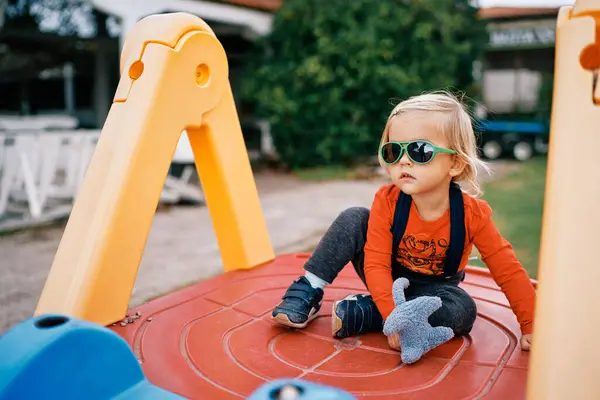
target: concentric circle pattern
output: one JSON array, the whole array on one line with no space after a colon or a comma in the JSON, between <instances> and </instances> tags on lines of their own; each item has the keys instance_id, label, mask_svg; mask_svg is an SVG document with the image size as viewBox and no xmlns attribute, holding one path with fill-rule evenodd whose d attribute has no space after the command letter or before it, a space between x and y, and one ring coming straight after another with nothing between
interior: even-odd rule
<instances>
[{"instance_id":1,"label":"concentric circle pattern","mask_svg":"<svg viewBox=\"0 0 600 400\"><path fill-rule=\"evenodd\" d=\"M152 383L191 399L244 399L266 382L280 378L299 378L344 389L360 399L469 399L473 398L516 399L525 397L528 354L518 347L519 327L505 297L485 270L470 268L463 286L477 301L478 319L470 336L453 340L435 349L414 365L403 365L397 352L390 349L383 334L371 334L340 340L332 338L330 321L332 301L352 293L366 293L365 287L349 265L326 291L325 300L318 318L302 331L279 326L269 321L270 312L279 301L289 284L301 274L307 254L293 254L278 257L274 262L250 271L232 272L153 301L130 311L143 313L134 324L112 328L127 340L140 360L146 375Z\"/></svg>"}]
</instances>

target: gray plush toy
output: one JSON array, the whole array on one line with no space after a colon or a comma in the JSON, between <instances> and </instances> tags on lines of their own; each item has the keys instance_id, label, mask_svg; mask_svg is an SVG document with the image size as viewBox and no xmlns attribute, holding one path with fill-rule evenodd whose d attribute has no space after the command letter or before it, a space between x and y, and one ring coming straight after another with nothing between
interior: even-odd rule
<instances>
[{"instance_id":1,"label":"gray plush toy","mask_svg":"<svg viewBox=\"0 0 600 400\"><path fill-rule=\"evenodd\" d=\"M453 329L446 327L432 327L427 320L431 314L442 306L440 297L427 296L419 297L407 302L404 291L409 285L409 281L405 278L398 278L393 285L393 296L396 307L386 320L384 324L383 332L387 337L399 332L401 351L401 358L404 363L409 364L418 361L424 354L454 337Z\"/></svg>"}]
</instances>

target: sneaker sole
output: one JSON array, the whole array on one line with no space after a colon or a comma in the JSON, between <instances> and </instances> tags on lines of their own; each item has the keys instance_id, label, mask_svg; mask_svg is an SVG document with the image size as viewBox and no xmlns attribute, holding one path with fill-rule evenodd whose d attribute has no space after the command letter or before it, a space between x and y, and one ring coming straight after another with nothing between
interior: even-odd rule
<instances>
[{"instance_id":1,"label":"sneaker sole","mask_svg":"<svg viewBox=\"0 0 600 400\"><path fill-rule=\"evenodd\" d=\"M337 306L342 300L335 300L332 306L331 322L332 336L336 338L336 334L342 327L342 319L337 316L336 312Z\"/></svg>"},{"instance_id":2,"label":"sneaker sole","mask_svg":"<svg viewBox=\"0 0 600 400\"><path fill-rule=\"evenodd\" d=\"M355 295L349 294L351 295L347 295L344 299L334 301L333 306L332 304L331 322L332 336L335 337L337 332L342 329L343 322L341 318L339 317L338 316L336 312L338 304L343 301L355 298Z\"/></svg>"},{"instance_id":3,"label":"sneaker sole","mask_svg":"<svg viewBox=\"0 0 600 400\"><path fill-rule=\"evenodd\" d=\"M271 319L276 322L282 325L286 326L300 329L304 328L313 320L318 316L318 311L314 308L312 308L306 321L302 323L296 323L292 322L286 314L281 313L274 317L272 315Z\"/></svg>"}]
</instances>

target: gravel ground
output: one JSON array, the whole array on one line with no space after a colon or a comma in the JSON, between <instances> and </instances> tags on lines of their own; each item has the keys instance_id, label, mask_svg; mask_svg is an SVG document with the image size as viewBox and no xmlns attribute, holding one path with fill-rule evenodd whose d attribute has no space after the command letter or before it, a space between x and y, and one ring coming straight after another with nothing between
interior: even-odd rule
<instances>
[{"instance_id":1,"label":"gravel ground","mask_svg":"<svg viewBox=\"0 0 600 400\"><path fill-rule=\"evenodd\" d=\"M306 250L314 247L331 222L340 211L351 206L370 206L374 193L386 181L380 180L335 181L316 183L302 181L289 175L277 173L261 173L256 176L257 184L273 245L277 254ZM208 211L205 207L191 206L166 208L156 214L149 237L132 297L131 304L138 304L191 283L206 279L222 272L221 260ZM34 310L62 235L63 225L43 228L0 237L0 334L16 323L31 316ZM515 162L497 162L493 164L493 179L519 167Z\"/></svg>"}]
</instances>

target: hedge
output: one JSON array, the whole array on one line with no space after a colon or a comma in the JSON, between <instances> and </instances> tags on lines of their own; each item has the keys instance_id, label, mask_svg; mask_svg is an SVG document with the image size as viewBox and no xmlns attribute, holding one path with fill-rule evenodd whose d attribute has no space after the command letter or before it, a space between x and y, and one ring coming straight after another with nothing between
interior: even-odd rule
<instances>
[{"instance_id":1,"label":"hedge","mask_svg":"<svg viewBox=\"0 0 600 400\"><path fill-rule=\"evenodd\" d=\"M388 114L397 101L422 92L442 88L464 91L468 96L477 97L473 89L472 62L480 57L488 38L484 22L477 19L477 11L465 0L326 0L286 0L274 18L272 34L258 41L246 70L242 85L242 103L258 117L271 122L274 145L283 162L293 168L311 167L332 164L351 164L376 154L378 142Z\"/></svg>"}]
</instances>

